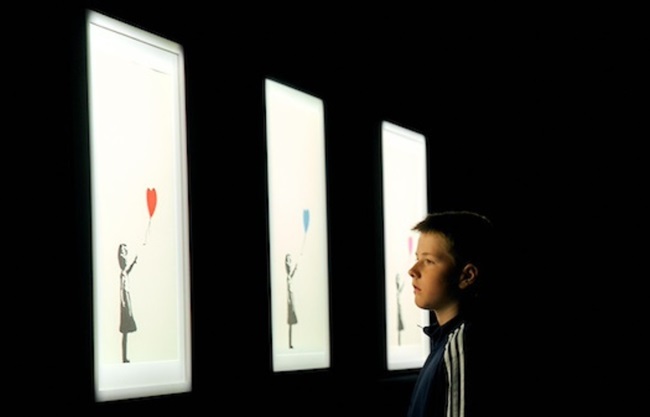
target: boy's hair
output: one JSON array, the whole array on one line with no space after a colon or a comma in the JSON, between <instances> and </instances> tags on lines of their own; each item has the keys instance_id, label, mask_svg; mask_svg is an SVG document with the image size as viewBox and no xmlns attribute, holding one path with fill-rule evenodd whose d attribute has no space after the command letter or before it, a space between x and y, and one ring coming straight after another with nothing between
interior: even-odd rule
<instances>
[{"instance_id":1,"label":"boy's hair","mask_svg":"<svg viewBox=\"0 0 650 417\"><path fill-rule=\"evenodd\" d=\"M486 217L473 211L443 211L429 214L411 229L421 233L438 233L443 235L448 242L450 252L454 258L457 268L462 268L470 262L478 268L480 278L476 281L481 285L472 285L472 292L478 292L479 287L485 287L485 275L492 275L494 253L496 244L494 228L492 222Z\"/></svg>"},{"instance_id":2,"label":"boy's hair","mask_svg":"<svg viewBox=\"0 0 650 417\"><path fill-rule=\"evenodd\" d=\"M412 230L424 233L437 232L445 236L448 241L450 251L456 262L461 267L468 263L472 263L479 267L489 260L488 256L493 244L493 226L491 221L483 215L469 211L447 211L443 212L430 213L421 221L416 224Z\"/></svg>"}]
</instances>

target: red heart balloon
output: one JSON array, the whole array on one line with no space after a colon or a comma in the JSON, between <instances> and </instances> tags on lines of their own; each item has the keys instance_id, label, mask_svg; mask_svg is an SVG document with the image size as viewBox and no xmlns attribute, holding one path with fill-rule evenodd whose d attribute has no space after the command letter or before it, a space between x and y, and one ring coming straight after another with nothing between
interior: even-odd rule
<instances>
[{"instance_id":1,"label":"red heart balloon","mask_svg":"<svg viewBox=\"0 0 650 417\"><path fill-rule=\"evenodd\" d=\"M157 196L155 188L147 188L147 203L150 216L150 217L153 216L156 207L157 201Z\"/></svg>"}]
</instances>

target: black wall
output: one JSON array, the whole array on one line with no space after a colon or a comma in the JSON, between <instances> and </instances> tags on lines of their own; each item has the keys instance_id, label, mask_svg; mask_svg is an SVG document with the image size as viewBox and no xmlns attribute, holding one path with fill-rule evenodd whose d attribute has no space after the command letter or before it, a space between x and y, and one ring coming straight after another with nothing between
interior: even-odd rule
<instances>
[{"instance_id":1,"label":"black wall","mask_svg":"<svg viewBox=\"0 0 650 417\"><path fill-rule=\"evenodd\" d=\"M241 410L243 416L259 409L288 416L321 412L403 416L415 373L383 371L382 286L379 125L384 119L424 133L428 140L430 210L469 209L484 212L502 228L508 263L499 287L495 344L503 343L503 374L495 376L494 396L504 402L504 412L555 407L556 402L574 398L573 385L591 370L578 354L601 325L601 306L583 293L575 278L593 254L603 213L618 213L621 206L630 207L621 184L634 184L638 179L625 122L635 114L619 110L635 92L627 79L617 77L629 56L606 27L586 31L558 31L539 22L457 17L457 26L438 14L414 10L379 9L372 13L318 7L277 10L272 5L210 8L186 3L148 6L131 2L88 1L81 4L16 11L36 31L11 32L8 94L19 117L13 118L5 166L7 219L12 230L7 259L10 285L7 342L12 384L11 398L24 408L47 406L53 411L80 410L96 416L117 412L161 412L175 407L187 414ZM185 50L191 231L193 391L185 394L95 405L92 385L91 264L84 26L87 7L181 43ZM269 372L265 164L262 83L269 76L324 99L326 110L332 333L332 369L274 376ZM575 377L557 378L548 390L536 387L536 380L565 373Z\"/></svg>"}]
</instances>

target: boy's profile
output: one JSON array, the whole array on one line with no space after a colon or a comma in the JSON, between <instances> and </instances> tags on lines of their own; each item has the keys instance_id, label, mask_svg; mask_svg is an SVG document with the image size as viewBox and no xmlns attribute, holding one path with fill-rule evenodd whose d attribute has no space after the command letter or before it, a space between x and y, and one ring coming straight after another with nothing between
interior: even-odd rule
<instances>
[{"instance_id":1,"label":"boy's profile","mask_svg":"<svg viewBox=\"0 0 650 417\"><path fill-rule=\"evenodd\" d=\"M478 380L485 376L484 360L485 350L480 338L479 289L485 285L492 265L491 253L495 245L493 227L490 220L479 214L467 211L449 211L429 214L414 226L413 230L419 232L415 262L409 271L414 291L414 302L418 307L432 312L432 324L422 329L430 338L430 352L416 380L408 412L408 417L434 416L460 416L473 417L486 411L485 403L480 399L487 387Z\"/></svg>"}]
</instances>

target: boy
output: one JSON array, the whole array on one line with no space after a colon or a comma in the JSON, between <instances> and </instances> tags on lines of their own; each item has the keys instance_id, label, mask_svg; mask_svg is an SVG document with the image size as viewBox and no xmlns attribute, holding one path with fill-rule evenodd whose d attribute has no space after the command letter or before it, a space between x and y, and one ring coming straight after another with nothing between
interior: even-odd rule
<instances>
[{"instance_id":1,"label":"boy","mask_svg":"<svg viewBox=\"0 0 650 417\"><path fill-rule=\"evenodd\" d=\"M420 233L416 254L416 262L409 271L414 289L414 300L417 307L433 311L433 323L422 330L430 337L430 352L416 380L407 417L436 416L447 417L487 415L486 403L478 397L485 394L486 386L477 380L485 376L485 361L481 360L486 350L484 344L480 342L478 319L478 289L484 285L494 244L492 224L485 216L464 210L429 214L412 228Z\"/></svg>"}]
</instances>

